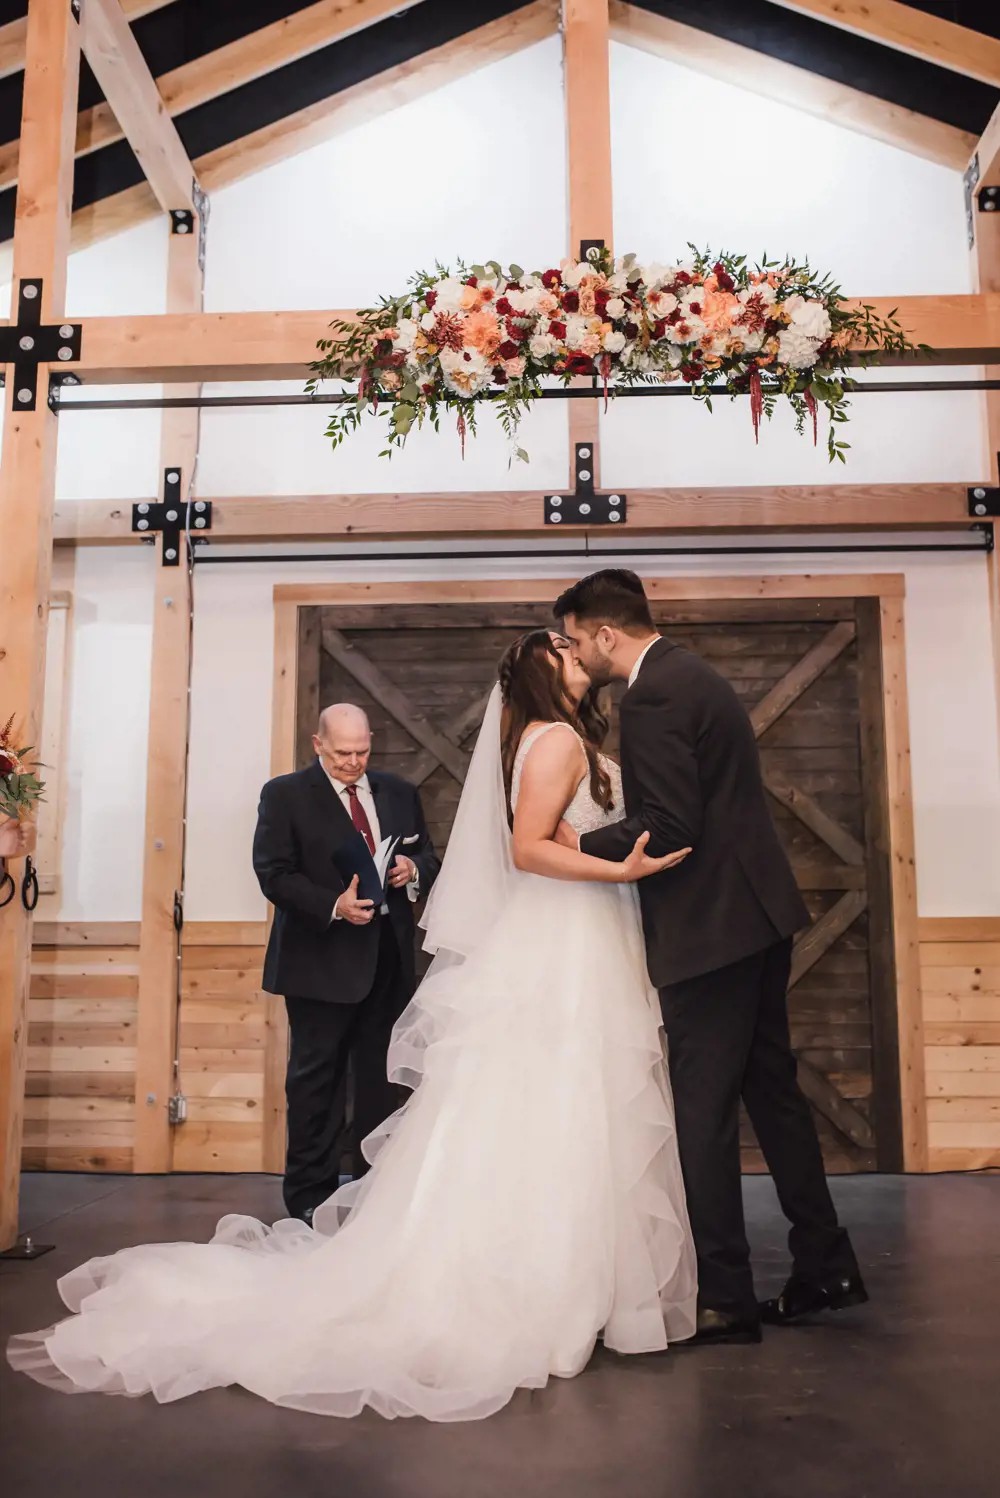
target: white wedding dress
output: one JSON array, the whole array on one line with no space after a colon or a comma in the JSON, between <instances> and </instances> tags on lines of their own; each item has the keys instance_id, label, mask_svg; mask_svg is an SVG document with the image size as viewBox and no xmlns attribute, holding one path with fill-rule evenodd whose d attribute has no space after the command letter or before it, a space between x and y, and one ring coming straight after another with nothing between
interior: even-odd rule
<instances>
[{"instance_id":1,"label":"white wedding dress","mask_svg":"<svg viewBox=\"0 0 1000 1498\"><path fill-rule=\"evenodd\" d=\"M8 1355L14 1367L67 1392L91 1390L172 1400L212 1387L238 1385L281 1406L347 1417L368 1405L384 1416L421 1415L436 1422L484 1417L501 1408L517 1390L582 1371L598 1339L620 1353L651 1352L694 1333L696 1278L655 996L648 985L635 891L631 886L553 881L512 869L499 781L499 694L495 692L473 761L449 851L425 925L437 959L395 1030L389 1056L390 1074L416 1089L406 1103L365 1145L374 1168L317 1209L313 1229L289 1219L270 1227L244 1215L223 1217L211 1242L144 1245L90 1261L59 1280L60 1293L73 1315L46 1331L13 1338ZM620 774L609 761L616 805L609 815L594 803L585 779L565 812L580 832L621 816ZM517 758L514 794L525 757L542 728L526 738Z\"/></svg>"}]
</instances>

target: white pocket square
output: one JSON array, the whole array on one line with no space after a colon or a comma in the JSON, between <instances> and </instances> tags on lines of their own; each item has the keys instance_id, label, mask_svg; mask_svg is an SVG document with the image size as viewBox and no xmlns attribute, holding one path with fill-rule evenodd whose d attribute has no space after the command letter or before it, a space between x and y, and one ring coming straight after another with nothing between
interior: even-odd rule
<instances>
[{"instance_id":1,"label":"white pocket square","mask_svg":"<svg viewBox=\"0 0 1000 1498\"><path fill-rule=\"evenodd\" d=\"M410 846L420 841L420 834L416 834L411 836L402 838L400 841L400 846Z\"/></svg>"}]
</instances>

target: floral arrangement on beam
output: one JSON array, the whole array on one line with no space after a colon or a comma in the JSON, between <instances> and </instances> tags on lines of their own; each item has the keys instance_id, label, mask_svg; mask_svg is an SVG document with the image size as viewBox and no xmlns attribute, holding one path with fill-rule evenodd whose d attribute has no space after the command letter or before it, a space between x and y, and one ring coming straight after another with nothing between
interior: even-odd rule
<instances>
[{"instance_id":1,"label":"floral arrangement on beam","mask_svg":"<svg viewBox=\"0 0 1000 1498\"><path fill-rule=\"evenodd\" d=\"M847 461L842 429L848 418L849 368L880 354L915 353L894 313L882 319L870 305L848 305L839 286L804 263L763 259L752 267L745 257L690 248L690 259L674 265L640 264L632 253L617 259L605 248L591 248L585 260L563 260L558 268L528 273L514 263L505 270L497 261L414 275L406 292L329 326L334 336L322 339L307 390L314 394L326 378L356 382L356 397L337 406L326 432L335 447L373 415L385 415L389 433L381 457L402 446L412 429L428 422L438 431L442 412L455 412L463 453L466 434L475 434L479 405L489 401L511 444L513 458L528 460L516 437L524 412L542 395L543 381L590 377L608 402L620 388L681 380L709 410L720 385L729 396L748 396L755 436L783 399L792 405L800 434L809 425L816 442L820 406L829 414L827 448L830 461Z\"/></svg>"},{"instance_id":2,"label":"floral arrangement on beam","mask_svg":"<svg viewBox=\"0 0 1000 1498\"><path fill-rule=\"evenodd\" d=\"M14 716L11 716L0 733L0 816L19 822L30 815L38 802L44 798L45 785L34 772L39 767L37 763L29 763L28 757L32 752L31 747L16 748L13 737Z\"/></svg>"}]
</instances>

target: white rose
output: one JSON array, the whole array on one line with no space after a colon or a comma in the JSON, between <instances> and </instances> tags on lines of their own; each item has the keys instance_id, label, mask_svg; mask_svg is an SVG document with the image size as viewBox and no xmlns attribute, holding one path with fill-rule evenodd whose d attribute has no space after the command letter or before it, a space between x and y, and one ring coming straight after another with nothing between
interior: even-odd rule
<instances>
[{"instance_id":1,"label":"white rose","mask_svg":"<svg viewBox=\"0 0 1000 1498\"><path fill-rule=\"evenodd\" d=\"M550 333L536 335L531 338L528 345L531 355L535 358L540 360L546 358L552 354L558 346L557 341Z\"/></svg>"},{"instance_id":2,"label":"white rose","mask_svg":"<svg viewBox=\"0 0 1000 1498\"><path fill-rule=\"evenodd\" d=\"M398 350L408 352L413 348L418 329L417 323L410 319L403 319L397 326L398 337L396 341Z\"/></svg>"},{"instance_id":3,"label":"white rose","mask_svg":"<svg viewBox=\"0 0 1000 1498\"><path fill-rule=\"evenodd\" d=\"M778 343L778 358L780 362L794 369L804 369L813 365L822 339L815 339L805 336L794 324L780 332Z\"/></svg>"},{"instance_id":4,"label":"white rose","mask_svg":"<svg viewBox=\"0 0 1000 1498\"><path fill-rule=\"evenodd\" d=\"M436 313L433 311L428 311L420 318L420 326L426 331L432 329L436 320Z\"/></svg>"},{"instance_id":5,"label":"white rose","mask_svg":"<svg viewBox=\"0 0 1000 1498\"><path fill-rule=\"evenodd\" d=\"M564 284L568 287L577 288L584 276L594 274L594 267L585 262L564 261L561 267L561 271Z\"/></svg>"},{"instance_id":6,"label":"white rose","mask_svg":"<svg viewBox=\"0 0 1000 1498\"><path fill-rule=\"evenodd\" d=\"M576 314L566 317L566 345L571 349L579 348L583 340L589 331L588 319Z\"/></svg>"},{"instance_id":7,"label":"white rose","mask_svg":"<svg viewBox=\"0 0 1000 1498\"><path fill-rule=\"evenodd\" d=\"M805 299L797 295L787 298L784 306L792 313L792 324L803 336L814 339L821 343L829 336L832 329L830 318L826 306L822 302Z\"/></svg>"},{"instance_id":8,"label":"white rose","mask_svg":"<svg viewBox=\"0 0 1000 1498\"><path fill-rule=\"evenodd\" d=\"M610 353L619 353L624 349L626 341L625 335L621 331L613 330L603 338L603 348Z\"/></svg>"},{"instance_id":9,"label":"white rose","mask_svg":"<svg viewBox=\"0 0 1000 1498\"><path fill-rule=\"evenodd\" d=\"M538 305L542 291L536 287L527 290L507 292L507 298L514 312L520 315L534 315L538 310Z\"/></svg>"},{"instance_id":10,"label":"white rose","mask_svg":"<svg viewBox=\"0 0 1000 1498\"><path fill-rule=\"evenodd\" d=\"M435 287L437 298L435 305L435 311L454 312L460 309L464 283L456 277L448 277L437 283Z\"/></svg>"},{"instance_id":11,"label":"white rose","mask_svg":"<svg viewBox=\"0 0 1000 1498\"><path fill-rule=\"evenodd\" d=\"M459 351L443 348L438 356L444 376L446 385L457 394L473 395L488 384L491 376L491 367L480 353L473 350Z\"/></svg>"},{"instance_id":12,"label":"white rose","mask_svg":"<svg viewBox=\"0 0 1000 1498\"><path fill-rule=\"evenodd\" d=\"M608 277L607 282L609 289L618 292L622 292L626 290L628 285L627 272L620 270L616 270L612 275Z\"/></svg>"},{"instance_id":13,"label":"white rose","mask_svg":"<svg viewBox=\"0 0 1000 1498\"><path fill-rule=\"evenodd\" d=\"M609 300L606 305L606 312L608 316L614 319L619 319L624 316L626 310L624 301L620 298L615 297Z\"/></svg>"}]
</instances>

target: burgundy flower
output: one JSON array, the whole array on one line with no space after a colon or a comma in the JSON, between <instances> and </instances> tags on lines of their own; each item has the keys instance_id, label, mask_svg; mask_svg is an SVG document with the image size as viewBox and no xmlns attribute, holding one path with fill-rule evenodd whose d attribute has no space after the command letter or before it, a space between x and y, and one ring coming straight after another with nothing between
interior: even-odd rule
<instances>
[{"instance_id":1,"label":"burgundy flower","mask_svg":"<svg viewBox=\"0 0 1000 1498\"><path fill-rule=\"evenodd\" d=\"M478 287L478 278L474 275L469 275L463 283L471 287Z\"/></svg>"},{"instance_id":2,"label":"burgundy flower","mask_svg":"<svg viewBox=\"0 0 1000 1498\"><path fill-rule=\"evenodd\" d=\"M726 271L721 261L717 262L713 268L714 273L718 282L720 289L727 292L732 292L735 288L735 283L733 279Z\"/></svg>"},{"instance_id":3,"label":"burgundy flower","mask_svg":"<svg viewBox=\"0 0 1000 1498\"><path fill-rule=\"evenodd\" d=\"M434 393L434 384L431 382L424 382L420 387L423 394L429 396Z\"/></svg>"},{"instance_id":4,"label":"burgundy flower","mask_svg":"<svg viewBox=\"0 0 1000 1498\"><path fill-rule=\"evenodd\" d=\"M509 339L500 344L498 351L499 357L504 360L514 359L519 356L520 351L517 343Z\"/></svg>"},{"instance_id":5,"label":"burgundy flower","mask_svg":"<svg viewBox=\"0 0 1000 1498\"><path fill-rule=\"evenodd\" d=\"M506 323L506 328L510 340L520 343L526 340L530 334L530 328L520 326L516 320L512 319L508 319Z\"/></svg>"},{"instance_id":6,"label":"burgundy flower","mask_svg":"<svg viewBox=\"0 0 1000 1498\"><path fill-rule=\"evenodd\" d=\"M701 316L702 307L700 303L694 302L689 303L689 309L691 313L697 316Z\"/></svg>"},{"instance_id":7,"label":"burgundy flower","mask_svg":"<svg viewBox=\"0 0 1000 1498\"><path fill-rule=\"evenodd\" d=\"M506 372L503 368L498 366L493 369L492 374L492 379L495 384L503 385L508 382L508 376Z\"/></svg>"},{"instance_id":8,"label":"burgundy flower","mask_svg":"<svg viewBox=\"0 0 1000 1498\"><path fill-rule=\"evenodd\" d=\"M507 297L503 296L498 298L495 304L495 309L498 314L505 317L513 313L513 309Z\"/></svg>"},{"instance_id":9,"label":"burgundy flower","mask_svg":"<svg viewBox=\"0 0 1000 1498\"><path fill-rule=\"evenodd\" d=\"M438 295L437 290L429 290L425 296L425 301L428 309L432 309L437 301Z\"/></svg>"},{"instance_id":10,"label":"burgundy flower","mask_svg":"<svg viewBox=\"0 0 1000 1498\"><path fill-rule=\"evenodd\" d=\"M665 320L667 325L674 326L681 320L681 313L679 308L675 308L668 316Z\"/></svg>"},{"instance_id":11,"label":"burgundy flower","mask_svg":"<svg viewBox=\"0 0 1000 1498\"><path fill-rule=\"evenodd\" d=\"M704 372L704 366L696 362L686 364L682 364L680 368L680 372L683 379L688 383L692 383L701 378Z\"/></svg>"},{"instance_id":12,"label":"burgundy flower","mask_svg":"<svg viewBox=\"0 0 1000 1498\"><path fill-rule=\"evenodd\" d=\"M557 320L550 321L548 330L551 335L559 340L565 340L567 330L565 322Z\"/></svg>"},{"instance_id":13,"label":"burgundy flower","mask_svg":"<svg viewBox=\"0 0 1000 1498\"><path fill-rule=\"evenodd\" d=\"M0 750L0 776L6 776L14 773L17 767L17 761L13 755L4 750Z\"/></svg>"},{"instance_id":14,"label":"burgundy flower","mask_svg":"<svg viewBox=\"0 0 1000 1498\"><path fill-rule=\"evenodd\" d=\"M549 269L543 273L541 279L544 286L550 290L557 286L561 283L561 272L556 269Z\"/></svg>"},{"instance_id":15,"label":"burgundy flower","mask_svg":"<svg viewBox=\"0 0 1000 1498\"><path fill-rule=\"evenodd\" d=\"M446 313L437 314L430 336L431 340L440 347L447 347L456 351L461 350L463 346L463 337L462 322L457 316Z\"/></svg>"},{"instance_id":16,"label":"burgundy flower","mask_svg":"<svg viewBox=\"0 0 1000 1498\"><path fill-rule=\"evenodd\" d=\"M639 325L632 321L627 321L623 330L628 339L635 339L639 333Z\"/></svg>"},{"instance_id":17,"label":"burgundy flower","mask_svg":"<svg viewBox=\"0 0 1000 1498\"><path fill-rule=\"evenodd\" d=\"M685 286L691 283L692 277L688 272L681 270L677 275L675 281L675 285Z\"/></svg>"},{"instance_id":18,"label":"burgundy flower","mask_svg":"<svg viewBox=\"0 0 1000 1498\"><path fill-rule=\"evenodd\" d=\"M563 368L566 373L583 375L594 373L594 367L593 360L579 353L576 353L568 356L564 363Z\"/></svg>"},{"instance_id":19,"label":"burgundy flower","mask_svg":"<svg viewBox=\"0 0 1000 1498\"><path fill-rule=\"evenodd\" d=\"M565 311L572 313L576 313L579 309L579 295L577 291L572 289L566 291L563 295L562 300L562 304Z\"/></svg>"}]
</instances>

